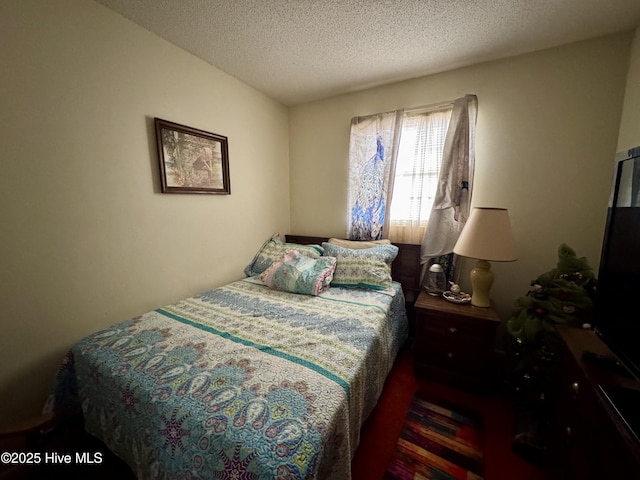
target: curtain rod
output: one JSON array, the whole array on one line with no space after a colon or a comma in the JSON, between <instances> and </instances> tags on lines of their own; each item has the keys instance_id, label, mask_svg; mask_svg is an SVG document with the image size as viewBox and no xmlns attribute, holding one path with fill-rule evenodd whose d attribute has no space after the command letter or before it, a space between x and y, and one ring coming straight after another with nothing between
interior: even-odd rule
<instances>
[{"instance_id":1,"label":"curtain rod","mask_svg":"<svg viewBox=\"0 0 640 480\"><path fill-rule=\"evenodd\" d=\"M405 109L405 114L415 114L422 113L433 110L434 111L446 107L453 106L455 101L456 100L449 100L451 101L446 101L415 107Z\"/></svg>"},{"instance_id":2,"label":"curtain rod","mask_svg":"<svg viewBox=\"0 0 640 480\"><path fill-rule=\"evenodd\" d=\"M420 106L403 109L389 111L376 114L360 116L356 116L351 119L351 121L357 123L361 121L369 118L376 115L395 113L401 111L405 114L410 115L414 115L431 111L436 111L445 107L453 106L456 100L449 100L436 103Z\"/></svg>"}]
</instances>

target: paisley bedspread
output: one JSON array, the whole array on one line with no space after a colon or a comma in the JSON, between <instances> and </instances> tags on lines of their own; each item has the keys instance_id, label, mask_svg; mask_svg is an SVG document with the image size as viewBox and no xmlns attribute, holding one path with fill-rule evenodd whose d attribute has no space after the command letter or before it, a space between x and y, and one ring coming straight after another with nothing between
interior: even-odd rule
<instances>
[{"instance_id":1,"label":"paisley bedspread","mask_svg":"<svg viewBox=\"0 0 640 480\"><path fill-rule=\"evenodd\" d=\"M87 431L97 437L131 466L139 480L154 479L350 479L350 460L359 442L360 427L377 401L401 343L407 338L407 322L402 292L398 283L386 291L332 288L317 297L272 290L255 278L247 278L164 307L95 333L79 341L68 354L59 373L49 403L50 408L67 413L74 408L82 410Z\"/></svg>"}]
</instances>

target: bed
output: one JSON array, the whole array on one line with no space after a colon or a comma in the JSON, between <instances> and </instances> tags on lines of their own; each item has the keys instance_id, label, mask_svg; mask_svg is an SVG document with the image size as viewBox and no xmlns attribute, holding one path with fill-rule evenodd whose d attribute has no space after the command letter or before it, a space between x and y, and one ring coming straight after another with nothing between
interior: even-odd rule
<instances>
[{"instance_id":1,"label":"bed","mask_svg":"<svg viewBox=\"0 0 640 480\"><path fill-rule=\"evenodd\" d=\"M403 286L390 278L391 265L400 249L393 245L375 245L368 248L351 248L326 242L308 244L320 237L287 237L285 242L274 236L268 239L245 270L246 278L157 309L81 338L69 351L58 374L46 409L64 417L81 411L86 429L129 465L139 480L184 478L211 479L217 478L350 479L350 463L359 441L360 427L376 404L397 353L409 334ZM309 278L290 280L292 263ZM369 275L374 263L389 275Z\"/></svg>"}]
</instances>

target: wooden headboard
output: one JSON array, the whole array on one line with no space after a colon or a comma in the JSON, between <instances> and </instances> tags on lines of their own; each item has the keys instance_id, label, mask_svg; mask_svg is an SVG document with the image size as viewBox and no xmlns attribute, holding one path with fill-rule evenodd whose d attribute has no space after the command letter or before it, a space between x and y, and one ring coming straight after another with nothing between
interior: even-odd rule
<instances>
[{"instance_id":1,"label":"wooden headboard","mask_svg":"<svg viewBox=\"0 0 640 480\"><path fill-rule=\"evenodd\" d=\"M402 285L404 295L407 303L413 305L420 291L420 283L421 267L420 263L421 245L410 244L394 243L399 249L398 255L392 264L392 275L393 279ZM329 240L329 237L325 237L294 235L285 235L286 242L304 244L320 244Z\"/></svg>"}]
</instances>

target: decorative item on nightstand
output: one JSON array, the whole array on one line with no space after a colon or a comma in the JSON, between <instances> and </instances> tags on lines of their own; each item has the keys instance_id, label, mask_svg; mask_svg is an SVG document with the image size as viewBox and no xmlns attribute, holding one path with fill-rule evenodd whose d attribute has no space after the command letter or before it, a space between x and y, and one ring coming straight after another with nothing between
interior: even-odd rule
<instances>
[{"instance_id":1,"label":"decorative item on nightstand","mask_svg":"<svg viewBox=\"0 0 640 480\"><path fill-rule=\"evenodd\" d=\"M489 293L494 281L494 277L489 261L499 261L504 262L517 260L514 242L507 209L501 208L493 208L475 207L472 211L453 250L454 254L477 259L476 265L470 274L472 289L471 305L482 307L489 307L491 303Z\"/></svg>"},{"instance_id":2,"label":"decorative item on nightstand","mask_svg":"<svg viewBox=\"0 0 640 480\"><path fill-rule=\"evenodd\" d=\"M429 268L427 274L427 279L425 288L428 294L435 296L441 296L445 292L447 283L445 274L443 269L441 265L434 263Z\"/></svg>"}]
</instances>

